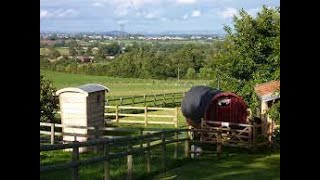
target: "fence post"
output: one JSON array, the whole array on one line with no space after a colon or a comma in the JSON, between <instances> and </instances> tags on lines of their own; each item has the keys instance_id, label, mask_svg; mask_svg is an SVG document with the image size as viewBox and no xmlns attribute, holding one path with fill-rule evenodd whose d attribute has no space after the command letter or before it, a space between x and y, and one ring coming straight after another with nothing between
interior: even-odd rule
<instances>
[{"instance_id":1,"label":"fence post","mask_svg":"<svg viewBox=\"0 0 320 180\"><path fill-rule=\"evenodd\" d=\"M163 172L165 172L166 166L166 148L165 135L163 131L161 135L162 143L162 168Z\"/></svg>"},{"instance_id":2,"label":"fence post","mask_svg":"<svg viewBox=\"0 0 320 180\"><path fill-rule=\"evenodd\" d=\"M163 105L165 108L166 104L166 94L164 92L163 97Z\"/></svg>"},{"instance_id":3,"label":"fence post","mask_svg":"<svg viewBox=\"0 0 320 180\"><path fill-rule=\"evenodd\" d=\"M119 121L119 117L118 104L116 106L116 123L118 126Z\"/></svg>"},{"instance_id":4,"label":"fence post","mask_svg":"<svg viewBox=\"0 0 320 180\"><path fill-rule=\"evenodd\" d=\"M147 172L150 173L151 171L150 154L150 149L149 151L150 145L150 137L148 136L147 139ZM148 132L147 135L149 135L151 134Z\"/></svg>"},{"instance_id":5,"label":"fence post","mask_svg":"<svg viewBox=\"0 0 320 180\"><path fill-rule=\"evenodd\" d=\"M252 151L255 152L256 148L256 122L253 122L252 131Z\"/></svg>"},{"instance_id":6,"label":"fence post","mask_svg":"<svg viewBox=\"0 0 320 180\"><path fill-rule=\"evenodd\" d=\"M144 93L144 106L146 106L146 95Z\"/></svg>"},{"instance_id":7,"label":"fence post","mask_svg":"<svg viewBox=\"0 0 320 180\"><path fill-rule=\"evenodd\" d=\"M190 138L188 138L185 142L185 148L184 149L185 153L185 157L188 158L190 157ZM186 135L187 138L188 136L188 132L186 132L187 137Z\"/></svg>"},{"instance_id":8,"label":"fence post","mask_svg":"<svg viewBox=\"0 0 320 180\"><path fill-rule=\"evenodd\" d=\"M154 106L156 106L156 95L154 93Z\"/></svg>"},{"instance_id":9,"label":"fence post","mask_svg":"<svg viewBox=\"0 0 320 180\"><path fill-rule=\"evenodd\" d=\"M175 106L175 93L172 93L172 102Z\"/></svg>"},{"instance_id":10,"label":"fence post","mask_svg":"<svg viewBox=\"0 0 320 180\"><path fill-rule=\"evenodd\" d=\"M175 128L178 128L178 117L179 109L180 108L176 107L175 112Z\"/></svg>"},{"instance_id":11,"label":"fence post","mask_svg":"<svg viewBox=\"0 0 320 180\"><path fill-rule=\"evenodd\" d=\"M134 104L134 96L130 97L132 98L132 107Z\"/></svg>"},{"instance_id":12,"label":"fence post","mask_svg":"<svg viewBox=\"0 0 320 180\"><path fill-rule=\"evenodd\" d=\"M142 135L143 137L143 130L141 127L139 129L140 139ZM141 138L140 141L140 148L143 148L143 143L141 142L143 142Z\"/></svg>"},{"instance_id":13,"label":"fence post","mask_svg":"<svg viewBox=\"0 0 320 180\"><path fill-rule=\"evenodd\" d=\"M72 156L72 161L73 165L72 170L72 180L79 180L79 169L77 163L79 159L79 150L78 141L74 140L76 141L72 141L77 145L73 147Z\"/></svg>"},{"instance_id":14,"label":"fence post","mask_svg":"<svg viewBox=\"0 0 320 180\"><path fill-rule=\"evenodd\" d=\"M96 126L92 127L94 128L93 131L94 135L94 139L98 139L99 135L98 134L98 127ZM98 153L99 147L99 145L95 145L94 148L94 153Z\"/></svg>"},{"instance_id":15,"label":"fence post","mask_svg":"<svg viewBox=\"0 0 320 180\"><path fill-rule=\"evenodd\" d=\"M132 154L128 154L130 155L127 155L127 165L128 169L127 170L127 180L132 180L133 163L133 159ZM130 143L128 146L128 153L131 153L132 147L132 146Z\"/></svg>"},{"instance_id":16,"label":"fence post","mask_svg":"<svg viewBox=\"0 0 320 180\"><path fill-rule=\"evenodd\" d=\"M108 159L107 159L104 164L104 180L110 180L109 165L109 159ZM104 144L104 155L108 158L109 154L109 151L108 142Z\"/></svg>"},{"instance_id":17,"label":"fence post","mask_svg":"<svg viewBox=\"0 0 320 180\"><path fill-rule=\"evenodd\" d=\"M145 106L144 111L145 115L144 119L145 117L144 121L145 119L145 126L146 128L148 124L147 115L147 106Z\"/></svg>"},{"instance_id":18,"label":"fence post","mask_svg":"<svg viewBox=\"0 0 320 180\"><path fill-rule=\"evenodd\" d=\"M53 121L51 124L51 144L54 144L55 134L55 128L54 130L55 125Z\"/></svg>"},{"instance_id":19,"label":"fence post","mask_svg":"<svg viewBox=\"0 0 320 180\"><path fill-rule=\"evenodd\" d=\"M120 97L120 106L123 106L123 99L124 98Z\"/></svg>"},{"instance_id":20,"label":"fence post","mask_svg":"<svg viewBox=\"0 0 320 180\"><path fill-rule=\"evenodd\" d=\"M175 144L174 149L174 158L177 159L178 157L178 142L176 142L175 142L174 146ZM177 130L175 132L175 140L179 141L178 140L179 138L178 134L179 134Z\"/></svg>"},{"instance_id":21,"label":"fence post","mask_svg":"<svg viewBox=\"0 0 320 180\"><path fill-rule=\"evenodd\" d=\"M217 132L217 150L216 148L217 152L217 155L219 159L221 155L222 146L221 148L222 144L222 140L221 133L222 135L221 128L219 128Z\"/></svg>"}]
</instances>

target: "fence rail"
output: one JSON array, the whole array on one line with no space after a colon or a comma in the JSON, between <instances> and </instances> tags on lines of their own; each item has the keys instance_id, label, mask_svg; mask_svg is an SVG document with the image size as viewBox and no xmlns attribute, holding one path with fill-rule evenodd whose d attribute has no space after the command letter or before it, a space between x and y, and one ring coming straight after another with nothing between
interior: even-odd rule
<instances>
[{"instance_id":1,"label":"fence rail","mask_svg":"<svg viewBox=\"0 0 320 180\"><path fill-rule=\"evenodd\" d=\"M85 165L101 162L105 163L104 173L105 175L104 180L110 180L109 171L109 162L111 159L115 159L127 156L127 167L128 165L127 174L128 179L132 179L133 170L132 163L133 165L133 160L132 156L138 154L145 154L147 157L147 171L150 172L151 163L149 154L151 150L155 149L157 147L162 147L162 160L161 164L163 169L165 169L166 153L166 145L168 144L181 142L186 141L189 148L189 138L179 138L179 133L187 132L189 129L176 129L174 130L163 131L152 133L154 134L147 133L146 135L142 135L133 137L128 137L116 139L98 139L90 141L82 142L75 141L65 144L40 145L40 152L57 150L72 149L72 155L71 162L64 163L51 165L40 166L40 173L48 171L58 170L65 169L71 169L72 175L72 179L76 180L79 179L79 167ZM98 146L103 147L104 155L81 160L80 161L79 155L80 157L79 148L82 147L89 147L92 146ZM109 150L111 146L123 145L125 142L128 146L127 150L114 153L110 152ZM175 155L178 151L178 146L175 146ZM185 155L189 156L189 153L185 153ZM186 147L185 151L189 151ZM173 135L174 139L171 139Z\"/></svg>"},{"instance_id":2,"label":"fence rail","mask_svg":"<svg viewBox=\"0 0 320 180\"><path fill-rule=\"evenodd\" d=\"M139 123L144 124L145 128L146 127L150 124L159 124L174 125L175 128L179 127L178 126L178 119L179 109L178 107L174 108L168 108L150 107L144 106L146 107L138 107L118 106L105 106L106 110L110 110L114 109L115 113L111 113L107 112L106 111L105 116L115 116L115 120L106 120L107 123L117 123L115 124L124 123ZM149 114L151 113L149 112L154 110L158 110L171 111L171 115ZM139 114L121 113L122 110L143 110L144 112ZM120 116L125 117L142 117L145 119L143 120L124 120L120 118ZM166 121L153 121L148 118L168 118L172 119L170 122Z\"/></svg>"},{"instance_id":3,"label":"fence rail","mask_svg":"<svg viewBox=\"0 0 320 180\"><path fill-rule=\"evenodd\" d=\"M240 124L240 129L229 128L233 125L237 125L232 123L210 122L204 122L201 129L175 129L144 134L142 133L138 136L131 136L112 139L106 138L100 138L93 140L82 142L75 141L62 144L40 145L40 152L58 150L71 149L72 157L70 162L63 163L59 164L40 166L40 173L56 170L67 169L71 169L73 180L79 179L79 167L99 162L104 162L104 180L110 180L110 160L123 157L127 157L127 179L131 180L133 176L133 155L142 154L146 155L146 171L150 172L151 163L150 152L159 146L161 150L161 167L164 171L166 169L167 149L166 145L175 143L174 150L174 156L176 159L178 152L178 143L185 142L184 149L184 154L185 158L193 157L196 152L190 148L191 143L207 143L216 144L216 154L219 159L221 155L223 146L228 146L245 147L254 150L258 144L255 138L257 128L262 126L260 125ZM84 159L79 159L80 153L78 149L82 147L94 147L98 150L103 151L103 155ZM124 146L128 149L117 152L111 152L110 147ZM192 140L188 137L191 132L200 134L201 136L199 140ZM50 127L70 127L57 124L47 123L40 123L40 125ZM112 130L115 128L105 128L85 127L82 126L78 128L85 128L91 130ZM53 132L52 136L56 135L53 129L51 132ZM203 138L207 136L207 141ZM218 124L221 126L214 127ZM39 134L43 133L41 130Z\"/></svg>"},{"instance_id":4,"label":"fence rail","mask_svg":"<svg viewBox=\"0 0 320 180\"><path fill-rule=\"evenodd\" d=\"M181 103L181 101L185 94L185 92L177 92L175 93L168 93L158 94L146 95L134 96L120 97L107 99L106 101L108 105L120 105L118 106L133 105L131 106L138 104L146 106L165 106L169 104L171 104L176 105Z\"/></svg>"}]
</instances>

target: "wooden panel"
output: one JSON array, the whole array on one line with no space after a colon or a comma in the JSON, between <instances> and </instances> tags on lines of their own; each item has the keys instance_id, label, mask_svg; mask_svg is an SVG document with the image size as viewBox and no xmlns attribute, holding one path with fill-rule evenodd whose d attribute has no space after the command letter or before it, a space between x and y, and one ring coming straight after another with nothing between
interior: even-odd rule
<instances>
[{"instance_id":1,"label":"wooden panel","mask_svg":"<svg viewBox=\"0 0 320 180\"><path fill-rule=\"evenodd\" d=\"M71 93L64 93L60 94L59 99L60 102L65 102L70 103L75 102L79 102L83 103L86 102L86 96L80 93L73 93L69 92Z\"/></svg>"},{"instance_id":2,"label":"wooden panel","mask_svg":"<svg viewBox=\"0 0 320 180\"><path fill-rule=\"evenodd\" d=\"M82 120L86 119L86 114L82 114L72 113L63 113L62 115L61 113L61 118L65 119L63 120L72 119L84 119Z\"/></svg>"}]
</instances>

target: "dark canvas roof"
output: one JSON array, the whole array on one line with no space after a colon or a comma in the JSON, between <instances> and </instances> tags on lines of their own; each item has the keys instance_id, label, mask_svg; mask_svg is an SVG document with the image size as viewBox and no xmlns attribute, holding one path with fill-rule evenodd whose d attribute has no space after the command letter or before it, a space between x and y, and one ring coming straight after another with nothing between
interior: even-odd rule
<instances>
[{"instance_id":1,"label":"dark canvas roof","mask_svg":"<svg viewBox=\"0 0 320 180\"><path fill-rule=\"evenodd\" d=\"M188 118L197 123L200 123L201 118L203 118L205 110L208 104L214 96L220 92L219 90L206 86L193 86L185 95L185 96L182 101L181 108L183 115L187 118Z\"/></svg>"}]
</instances>

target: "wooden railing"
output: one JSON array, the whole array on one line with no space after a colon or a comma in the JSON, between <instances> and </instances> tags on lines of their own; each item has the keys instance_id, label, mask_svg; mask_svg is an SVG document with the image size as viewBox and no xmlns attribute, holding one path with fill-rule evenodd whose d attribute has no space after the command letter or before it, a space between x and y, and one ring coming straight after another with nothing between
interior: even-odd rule
<instances>
[{"instance_id":1,"label":"wooden railing","mask_svg":"<svg viewBox=\"0 0 320 180\"><path fill-rule=\"evenodd\" d=\"M141 136L144 132L155 132L153 131L147 131L142 128L134 128L128 129L128 128L108 127L102 127L82 126L62 125L63 124L52 123L40 122L40 135L46 135L50 137L49 140L43 139L40 138L40 143L45 142L50 142L50 144L61 143L63 143L62 136L65 135L73 136L78 137L89 137L88 135L86 136L83 134L71 133L73 134L63 133L62 128L69 128L81 129L85 129L94 132L90 134L101 134L101 132L124 133L130 133L137 132L137 130ZM99 135L99 137L104 138L108 138L110 139L121 138L125 136L113 135ZM59 137L60 141L56 139ZM57 130L57 127L61 129Z\"/></svg>"},{"instance_id":2,"label":"wooden railing","mask_svg":"<svg viewBox=\"0 0 320 180\"><path fill-rule=\"evenodd\" d=\"M47 151L70 149L72 150L72 157L70 162L59 164L40 166L40 173L56 170L67 169L71 169L72 173L72 179L76 180L79 179L79 167L85 165L91 164L99 162L104 162L104 179L109 180L110 176L109 169L112 164L109 164L110 160L123 157L127 157L127 179L132 179L133 173L133 155L140 154L144 154L146 158L146 170L149 174L151 165L150 158L150 152L156 148L161 146L161 169L166 170L166 145L169 144L174 143L174 157L177 158L178 150L178 143L185 142L184 149L184 156L188 158L197 152L190 149L190 143L207 143L216 145L216 151L218 159L221 155L223 146L232 146L249 148L253 150L259 145L256 141L256 130L262 125L257 125L230 123L222 122L208 121L202 123L202 129L177 129L155 132L144 134L142 132L137 136L110 138L103 136L97 137L97 139L83 142L74 141L72 142L65 142L65 144L54 144L54 137L57 136L66 135L66 134L55 132L53 127L62 127L83 128L94 131L107 130L113 130L118 128L110 128L106 127L102 128L77 126L63 126L59 124L44 123L40 123L41 126L51 127L50 131L40 131L40 134L50 134L53 141L52 145L40 145L40 152ZM103 150L103 154L104 155L85 159L79 159L80 154L79 149L85 147L94 147L95 151ZM112 147L123 146L124 144L127 148L127 150L118 152L112 152L108 150ZM200 139L196 140L190 140L189 136L190 132L200 135ZM76 137L78 134L69 134ZM186 133L183 137L180 134ZM120 129L125 131L128 129Z\"/></svg>"},{"instance_id":3,"label":"wooden railing","mask_svg":"<svg viewBox=\"0 0 320 180\"><path fill-rule=\"evenodd\" d=\"M116 118L112 120L106 120L107 123L114 123L118 124L121 123L129 123L142 124L146 127L150 124L172 125L176 128L178 127L178 119L179 109L178 107L174 108L166 108L150 107L144 106L146 107L138 107L118 106L105 106L108 112L109 111L114 109L114 113L105 112L105 116L113 116ZM136 114L122 113L120 112L123 110L143 110L143 113ZM165 115L155 114L150 114L150 111L154 111L155 110L161 110L171 112ZM142 120L124 120L119 117L141 117L144 119ZM162 118L162 119L166 118L170 118L172 120L168 121L153 121L148 118Z\"/></svg>"},{"instance_id":4,"label":"wooden railing","mask_svg":"<svg viewBox=\"0 0 320 180\"><path fill-rule=\"evenodd\" d=\"M73 180L79 180L79 167L85 165L91 164L99 162L104 162L104 179L109 180L110 178L109 168L111 164L109 162L110 160L125 157L127 157L127 179L131 180L133 175L133 155L140 154L145 154L147 161L146 160L147 166L147 172L150 172L151 161L150 155L150 151L158 147L161 147L162 154L161 163L161 167L164 171L166 168L166 161L167 157L166 150L166 144L176 143L175 154L176 156L177 152L177 143L185 141L185 156L189 157L190 153L189 152L190 142L189 138L179 138L179 133L187 132L189 129L177 129L173 130L165 131L158 132L151 134L142 135L134 137L129 137L114 139L103 139L103 138L90 141L82 142L75 141L67 144L40 145L40 152L57 150L72 149L72 157L70 162L58 164L50 165L40 166L40 173L49 171L67 169L71 169L72 175ZM99 147L103 147L102 149L104 155L90 158L86 159L79 159L80 155L79 150L80 147L93 147L91 146ZM127 144L127 150L114 153L109 151L110 147L120 145L124 145L122 144Z\"/></svg>"},{"instance_id":5,"label":"wooden railing","mask_svg":"<svg viewBox=\"0 0 320 180\"><path fill-rule=\"evenodd\" d=\"M184 97L185 93L186 92L179 92L175 93L171 93L155 94L151 95L131 96L123 97L111 98L106 100L107 105L120 105L118 106L132 105L132 106L137 104L145 106L154 106L152 107L161 106L165 106L169 104L174 105L180 104L183 97Z\"/></svg>"}]
</instances>

